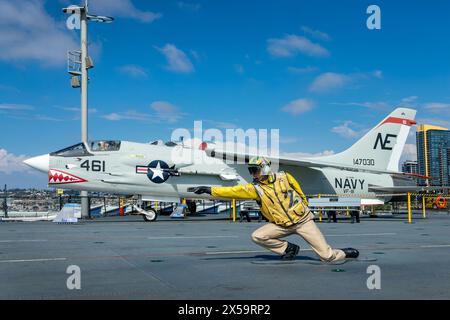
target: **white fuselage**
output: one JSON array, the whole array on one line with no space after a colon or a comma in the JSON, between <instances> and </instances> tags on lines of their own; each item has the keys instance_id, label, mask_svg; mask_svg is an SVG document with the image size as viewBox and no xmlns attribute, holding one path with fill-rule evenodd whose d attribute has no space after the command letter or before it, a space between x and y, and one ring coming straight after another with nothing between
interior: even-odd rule
<instances>
[{"instance_id":1,"label":"white fuselage","mask_svg":"<svg viewBox=\"0 0 450 320\"><path fill-rule=\"evenodd\" d=\"M178 146L174 147L126 142L122 142L119 151L97 151L88 150L89 155L62 156L54 154L49 157L49 186L58 188L144 196L149 199L164 201L177 201L181 198L190 198L201 197L187 191L189 187L201 185L210 186L231 186L251 182L251 177L248 172L246 164L230 163L221 159L209 158L202 150L194 150ZM298 181L306 194L369 194L369 185L390 187L395 183L389 174L378 174L362 172L355 172L330 168L311 168L299 166L285 166L281 165L279 170L291 173Z\"/></svg>"}]
</instances>

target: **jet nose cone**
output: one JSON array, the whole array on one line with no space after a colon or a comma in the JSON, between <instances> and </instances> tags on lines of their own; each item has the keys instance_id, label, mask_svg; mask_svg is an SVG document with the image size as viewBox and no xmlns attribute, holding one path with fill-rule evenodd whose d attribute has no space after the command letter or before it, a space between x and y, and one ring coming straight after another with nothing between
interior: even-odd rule
<instances>
[{"instance_id":1,"label":"jet nose cone","mask_svg":"<svg viewBox=\"0 0 450 320\"><path fill-rule=\"evenodd\" d=\"M37 156L23 161L25 164L33 168L43 172L46 173L48 172L49 168L49 154L44 154L46 155Z\"/></svg>"}]
</instances>

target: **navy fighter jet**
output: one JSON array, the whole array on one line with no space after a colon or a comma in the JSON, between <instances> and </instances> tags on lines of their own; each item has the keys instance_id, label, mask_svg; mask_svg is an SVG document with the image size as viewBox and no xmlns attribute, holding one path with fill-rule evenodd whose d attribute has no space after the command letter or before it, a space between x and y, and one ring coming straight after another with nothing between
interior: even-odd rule
<instances>
[{"instance_id":1,"label":"navy fighter jet","mask_svg":"<svg viewBox=\"0 0 450 320\"><path fill-rule=\"evenodd\" d=\"M188 192L188 188L199 185L210 186L230 186L251 182L246 164L252 155L218 150L204 142L198 149L171 142L138 143L125 141L108 141L104 140L78 144L50 153L23 161L28 165L48 174L48 183L50 187L120 194L137 195L145 201L179 202L180 198L208 198ZM415 124L416 110L405 108L397 108L346 151L332 155L313 158L280 157L276 159L269 158L279 164L280 169L289 172L298 180L306 194L371 194L375 197L377 189L389 190L414 185L414 181L404 173L398 172L399 161L411 126ZM154 212L148 212L138 209L151 220L156 217Z\"/></svg>"}]
</instances>

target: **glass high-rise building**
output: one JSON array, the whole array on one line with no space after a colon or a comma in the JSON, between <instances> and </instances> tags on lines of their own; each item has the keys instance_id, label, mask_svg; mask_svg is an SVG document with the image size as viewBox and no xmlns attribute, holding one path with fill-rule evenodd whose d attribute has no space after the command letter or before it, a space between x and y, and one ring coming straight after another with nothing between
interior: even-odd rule
<instances>
[{"instance_id":1,"label":"glass high-rise building","mask_svg":"<svg viewBox=\"0 0 450 320\"><path fill-rule=\"evenodd\" d=\"M403 163L402 168L402 172L407 173L414 174L418 174L418 165L417 161L407 160Z\"/></svg>"},{"instance_id":2,"label":"glass high-rise building","mask_svg":"<svg viewBox=\"0 0 450 320\"><path fill-rule=\"evenodd\" d=\"M428 181L424 179L419 179L419 185L440 186L450 186L450 131L446 128L430 125L419 125L416 134L418 165L418 174L431 177Z\"/></svg>"}]
</instances>

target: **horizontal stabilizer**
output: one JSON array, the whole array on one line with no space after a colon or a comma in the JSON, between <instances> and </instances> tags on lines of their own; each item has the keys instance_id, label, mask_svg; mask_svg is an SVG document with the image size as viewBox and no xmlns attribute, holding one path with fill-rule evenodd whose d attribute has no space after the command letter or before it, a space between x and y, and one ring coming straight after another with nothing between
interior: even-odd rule
<instances>
[{"instance_id":1,"label":"horizontal stabilizer","mask_svg":"<svg viewBox=\"0 0 450 320\"><path fill-rule=\"evenodd\" d=\"M369 185L369 187L368 191L371 192L377 192L394 193L398 193L417 192L417 193L421 192L421 193L429 191L448 190L450 190L450 186L442 186L444 187L436 186L429 187L423 186L403 186L385 187Z\"/></svg>"}]
</instances>

